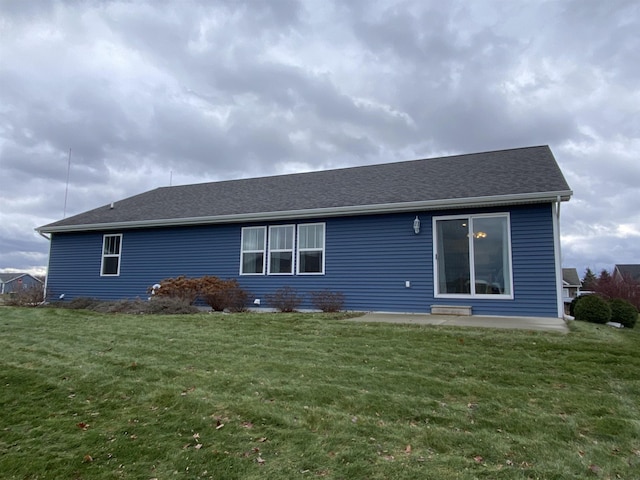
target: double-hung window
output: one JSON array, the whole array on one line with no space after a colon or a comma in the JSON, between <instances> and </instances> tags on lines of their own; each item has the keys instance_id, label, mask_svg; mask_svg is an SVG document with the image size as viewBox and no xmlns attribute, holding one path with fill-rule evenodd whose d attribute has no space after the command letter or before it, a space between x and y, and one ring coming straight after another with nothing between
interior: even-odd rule
<instances>
[{"instance_id":1,"label":"double-hung window","mask_svg":"<svg viewBox=\"0 0 640 480\"><path fill-rule=\"evenodd\" d=\"M317 223L315 224L304 224L298 225L298 247L297 270L297 274L324 274L325 246L325 223Z\"/></svg>"},{"instance_id":2,"label":"double-hung window","mask_svg":"<svg viewBox=\"0 0 640 480\"><path fill-rule=\"evenodd\" d=\"M283 225L260 226L242 228L240 270L240 275L288 275L321 275L325 273L325 223L309 223L311 224Z\"/></svg>"},{"instance_id":3,"label":"double-hung window","mask_svg":"<svg viewBox=\"0 0 640 480\"><path fill-rule=\"evenodd\" d=\"M293 268L294 229L292 225L269 226L269 261L268 274L293 274Z\"/></svg>"},{"instance_id":4,"label":"double-hung window","mask_svg":"<svg viewBox=\"0 0 640 480\"><path fill-rule=\"evenodd\" d=\"M120 265L122 241L122 234L103 235L102 261L101 268L101 276L118 276L120 272Z\"/></svg>"},{"instance_id":5,"label":"double-hung window","mask_svg":"<svg viewBox=\"0 0 640 480\"><path fill-rule=\"evenodd\" d=\"M246 227L242 229L241 269L240 273L244 275L253 275L264 274L265 266L266 227Z\"/></svg>"},{"instance_id":6,"label":"double-hung window","mask_svg":"<svg viewBox=\"0 0 640 480\"><path fill-rule=\"evenodd\" d=\"M434 218L434 259L436 279L436 296L448 297L469 296L492 296L492 298L513 298L510 232L510 217L507 213Z\"/></svg>"}]
</instances>

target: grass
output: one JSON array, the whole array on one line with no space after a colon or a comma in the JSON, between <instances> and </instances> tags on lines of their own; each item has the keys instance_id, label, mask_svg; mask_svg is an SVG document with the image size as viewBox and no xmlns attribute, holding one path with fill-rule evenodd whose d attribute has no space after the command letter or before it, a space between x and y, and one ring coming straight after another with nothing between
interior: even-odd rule
<instances>
[{"instance_id":1,"label":"grass","mask_svg":"<svg viewBox=\"0 0 640 480\"><path fill-rule=\"evenodd\" d=\"M106 315L84 311L1 307L0 318L0 477L4 479L236 479L280 478L391 479L511 479L638 478L640 470L640 330L622 330L575 322L569 335L535 332L351 323L344 316L321 314L201 314L184 316Z\"/></svg>"}]
</instances>

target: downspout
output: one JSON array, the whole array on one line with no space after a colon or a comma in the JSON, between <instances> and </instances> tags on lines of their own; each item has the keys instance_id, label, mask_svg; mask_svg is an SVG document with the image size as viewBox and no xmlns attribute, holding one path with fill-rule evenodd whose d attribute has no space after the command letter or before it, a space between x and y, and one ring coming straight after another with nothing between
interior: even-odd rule
<instances>
[{"instance_id":1,"label":"downspout","mask_svg":"<svg viewBox=\"0 0 640 480\"><path fill-rule=\"evenodd\" d=\"M564 318L564 304L562 294L562 260L560 236L560 215L561 197L557 196L554 208L553 223L554 241L555 259L556 281L557 311L558 318Z\"/></svg>"},{"instance_id":2,"label":"downspout","mask_svg":"<svg viewBox=\"0 0 640 480\"><path fill-rule=\"evenodd\" d=\"M49 271L51 255L51 237L49 237L40 231L36 230L40 236L44 238L49 241L49 251L48 258L47 273L45 276L45 281L43 293L43 297L42 302L39 303L39 305L45 304L47 299L47 291L49 276Z\"/></svg>"}]
</instances>

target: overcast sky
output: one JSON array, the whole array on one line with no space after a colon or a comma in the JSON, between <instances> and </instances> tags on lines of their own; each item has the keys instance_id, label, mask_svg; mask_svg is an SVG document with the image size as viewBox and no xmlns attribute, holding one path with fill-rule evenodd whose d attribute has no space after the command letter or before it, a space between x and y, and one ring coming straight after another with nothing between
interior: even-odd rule
<instances>
[{"instance_id":1,"label":"overcast sky","mask_svg":"<svg viewBox=\"0 0 640 480\"><path fill-rule=\"evenodd\" d=\"M563 266L577 268L581 277L588 265L596 272L619 263L640 263L640 4L639 0L460 1L294 0L194 1L40 1L0 0L0 270L45 271L49 244L33 228L155 187L370 164L536 145L549 144L575 196L561 207Z\"/></svg>"}]
</instances>

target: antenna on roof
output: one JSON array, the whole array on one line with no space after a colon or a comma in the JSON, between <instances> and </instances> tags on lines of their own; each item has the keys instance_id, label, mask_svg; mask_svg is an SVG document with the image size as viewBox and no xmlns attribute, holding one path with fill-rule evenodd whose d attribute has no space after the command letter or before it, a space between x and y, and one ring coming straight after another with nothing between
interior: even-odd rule
<instances>
[{"instance_id":1,"label":"antenna on roof","mask_svg":"<svg viewBox=\"0 0 640 480\"><path fill-rule=\"evenodd\" d=\"M169 185L171 188L172 184L172 173L173 173L171 169L170 171L170 180Z\"/></svg>"},{"instance_id":2,"label":"antenna on roof","mask_svg":"<svg viewBox=\"0 0 640 480\"><path fill-rule=\"evenodd\" d=\"M63 214L63 218L66 218L67 200L68 196L69 178L70 174L71 156L71 148L69 149L68 160L67 172L66 181L65 194L64 201Z\"/></svg>"}]
</instances>

